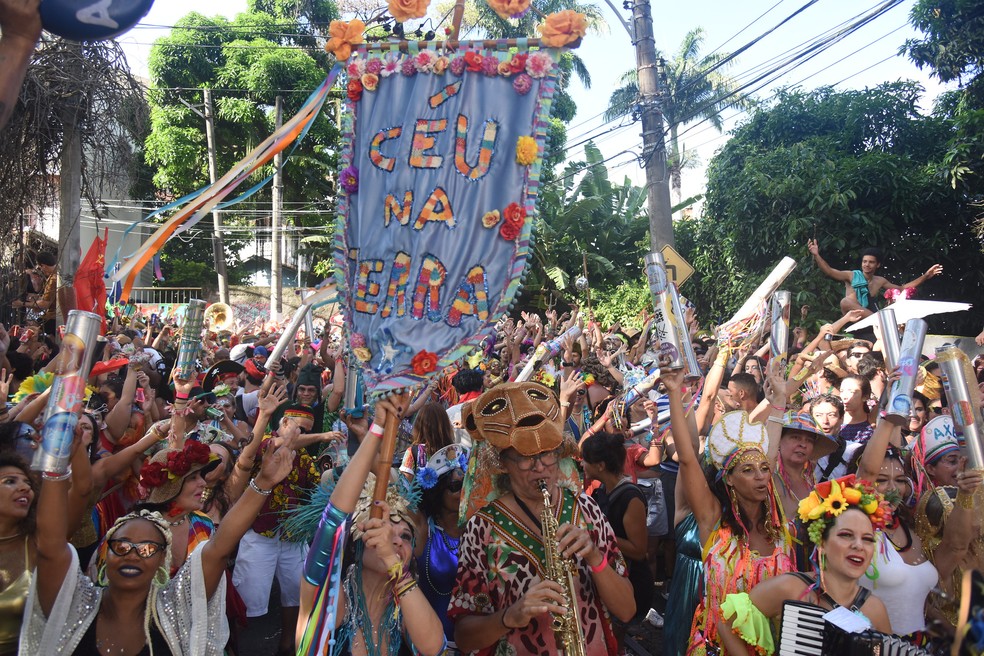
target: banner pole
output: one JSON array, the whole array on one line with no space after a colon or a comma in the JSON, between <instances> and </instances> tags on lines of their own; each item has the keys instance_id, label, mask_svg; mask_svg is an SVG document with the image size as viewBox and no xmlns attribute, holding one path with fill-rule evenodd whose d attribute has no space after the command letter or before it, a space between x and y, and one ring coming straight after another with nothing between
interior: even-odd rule
<instances>
[{"instance_id":1,"label":"banner pole","mask_svg":"<svg viewBox=\"0 0 984 656\"><path fill-rule=\"evenodd\" d=\"M457 42L465 8L465 0L457 0L453 11L452 26L452 30L449 36L450 41Z\"/></svg>"}]
</instances>

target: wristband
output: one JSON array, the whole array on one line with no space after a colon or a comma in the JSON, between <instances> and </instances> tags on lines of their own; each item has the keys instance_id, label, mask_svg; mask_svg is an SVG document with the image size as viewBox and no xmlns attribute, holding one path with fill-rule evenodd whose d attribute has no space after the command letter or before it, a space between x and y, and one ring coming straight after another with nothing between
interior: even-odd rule
<instances>
[{"instance_id":1,"label":"wristband","mask_svg":"<svg viewBox=\"0 0 984 656\"><path fill-rule=\"evenodd\" d=\"M256 483L255 478L251 478L249 482L249 487L255 492L263 496L269 496L273 493L273 489L265 490L261 489Z\"/></svg>"},{"instance_id":2,"label":"wristband","mask_svg":"<svg viewBox=\"0 0 984 656\"><path fill-rule=\"evenodd\" d=\"M376 437L381 438L384 433L384 428L378 424L374 422L370 427L368 433L373 435Z\"/></svg>"},{"instance_id":3,"label":"wristband","mask_svg":"<svg viewBox=\"0 0 984 656\"><path fill-rule=\"evenodd\" d=\"M570 407L571 405L571 403L566 401L561 401L559 405L560 405L561 408Z\"/></svg>"},{"instance_id":4,"label":"wristband","mask_svg":"<svg viewBox=\"0 0 984 656\"><path fill-rule=\"evenodd\" d=\"M181 400L187 400L189 399L189 395L188 393L184 393L176 392L175 395L175 399L176 401Z\"/></svg>"},{"instance_id":5,"label":"wristband","mask_svg":"<svg viewBox=\"0 0 984 656\"><path fill-rule=\"evenodd\" d=\"M418 583L412 579L411 583L402 588L396 595L397 599L402 599L406 595L411 592L418 587Z\"/></svg>"},{"instance_id":6,"label":"wristband","mask_svg":"<svg viewBox=\"0 0 984 656\"><path fill-rule=\"evenodd\" d=\"M777 411L783 412L786 410L786 406L779 406L772 404L769 405L775 410L779 410Z\"/></svg>"},{"instance_id":7,"label":"wristband","mask_svg":"<svg viewBox=\"0 0 984 656\"><path fill-rule=\"evenodd\" d=\"M53 472L42 472L42 479L45 481L50 481L55 482L64 481L72 477L72 470L70 465L65 473L60 474Z\"/></svg>"},{"instance_id":8,"label":"wristband","mask_svg":"<svg viewBox=\"0 0 984 656\"><path fill-rule=\"evenodd\" d=\"M602 561L596 566L589 566L590 570L595 574L599 573L607 567L608 561L607 554L605 554Z\"/></svg>"},{"instance_id":9,"label":"wristband","mask_svg":"<svg viewBox=\"0 0 984 656\"><path fill-rule=\"evenodd\" d=\"M961 491L959 491L956 497L956 505L963 509L970 510L974 510L974 496Z\"/></svg>"}]
</instances>

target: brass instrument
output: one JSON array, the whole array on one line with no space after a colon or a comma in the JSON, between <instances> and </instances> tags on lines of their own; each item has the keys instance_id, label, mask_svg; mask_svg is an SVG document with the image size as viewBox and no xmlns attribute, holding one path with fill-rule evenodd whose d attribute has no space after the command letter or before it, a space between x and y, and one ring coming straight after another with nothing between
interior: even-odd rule
<instances>
[{"instance_id":1,"label":"brass instrument","mask_svg":"<svg viewBox=\"0 0 984 656\"><path fill-rule=\"evenodd\" d=\"M228 304L217 302L208 306L205 311L205 321L206 325L211 332L219 332L229 330L233 327L235 320L234 314L232 309Z\"/></svg>"},{"instance_id":2,"label":"brass instrument","mask_svg":"<svg viewBox=\"0 0 984 656\"><path fill-rule=\"evenodd\" d=\"M558 524L553 512L553 506L546 482L541 479L538 484L543 496L544 506L541 516L541 529L546 559L545 566L546 578L557 583L564 589L565 605L569 611L563 616L553 615L551 626L562 646L565 656L585 656L585 644L579 614L577 591L575 586L576 566L573 560L564 558L558 549L557 534Z\"/></svg>"}]
</instances>

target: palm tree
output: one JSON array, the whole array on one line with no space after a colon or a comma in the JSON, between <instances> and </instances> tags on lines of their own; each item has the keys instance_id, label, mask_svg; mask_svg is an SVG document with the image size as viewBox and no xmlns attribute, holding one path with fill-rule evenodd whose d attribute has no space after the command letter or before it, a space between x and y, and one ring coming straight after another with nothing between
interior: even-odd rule
<instances>
[{"instance_id":1,"label":"palm tree","mask_svg":"<svg viewBox=\"0 0 984 656\"><path fill-rule=\"evenodd\" d=\"M749 100L737 91L739 86L735 80L725 75L723 70L733 64L734 60L724 63L730 53L716 53L700 58L700 52L704 37L703 29L698 27L686 35L672 61L667 62L661 108L669 132L667 162L671 178L671 187L677 201L681 201L681 171L694 163L688 156L678 137L680 127L696 120L707 120L720 132L723 127L721 114L729 106L745 107L749 105ZM625 73L620 79L621 87L615 90L610 97L604 119L611 121L631 113L639 98L637 71L633 69ZM662 54L657 50L657 59L663 59Z\"/></svg>"}]
</instances>

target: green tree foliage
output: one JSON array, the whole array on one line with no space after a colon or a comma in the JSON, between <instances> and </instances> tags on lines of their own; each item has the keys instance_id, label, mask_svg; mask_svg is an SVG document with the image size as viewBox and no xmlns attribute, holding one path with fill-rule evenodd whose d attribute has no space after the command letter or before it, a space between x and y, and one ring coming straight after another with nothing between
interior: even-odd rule
<instances>
[{"instance_id":1,"label":"green tree foliage","mask_svg":"<svg viewBox=\"0 0 984 656\"><path fill-rule=\"evenodd\" d=\"M687 34L671 60L666 62L665 78L662 82L661 108L668 132L668 166L671 178L671 186L677 202L681 201L682 170L697 163L694 157L686 152L684 144L679 140L679 128L695 120L708 120L719 132L723 126L721 114L724 109L731 106L744 107L749 103L736 91L737 83L723 72L736 62L723 63L731 54L722 52L714 53L702 57L700 53L704 38L702 28L696 28ZM631 114L639 101L637 71L633 69L623 75L620 81L623 86L613 91L604 118L609 121ZM663 55L657 50L656 59L663 59Z\"/></svg>"},{"instance_id":2,"label":"green tree foliage","mask_svg":"<svg viewBox=\"0 0 984 656\"><path fill-rule=\"evenodd\" d=\"M677 247L698 272L685 291L716 322L727 319L782 257L789 255L800 264L784 286L795 292L794 303L812 305L814 312L829 320L837 313L844 286L821 275L805 249L808 238L818 238L821 253L835 269L857 269L862 248L878 245L884 252L882 274L898 284L917 277L936 261L944 265L944 274L921 286L918 297L975 302L984 288L984 262L979 241L969 234L976 213L967 198L935 173L954 129L953 122L939 116L923 116L916 110L921 90L915 83L897 82L862 91L836 92L829 88L781 93L773 106L755 111L709 164L707 205L701 220L677 222ZM977 334L983 313L979 312L944 315L930 324L932 329Z\"/></svg>"},{"instance_id":3,"label":"green tree foliage","mask_svg":"<svg viewBox=\"0 0 984 656\"><path fill-rule=\"evenodd\" d=\"M626 178L619 184L611 181L601 153L590 141L585 147L585 162L569 163L560 179L541 187L540 212L542 220L538 222L533 256L531 288L543 287L558 290L572 303L576 297L573 281L582 274L582 252L587 254L588 276L593 297L601 298L621 281L636 279L641 275L644 244L648 243L648 220L645 210L646 190L634 185Z\"/></svg>"},{"instance_id":4,"label":"green tree foliage","mask_svg":"<svg viewBox=\"0 0 984 656\"><path fill-rule=\"evenodd\" d=\"M154 43L148 64L154 90L151 95L151 132L145 143L145 157L160 197L177 198L209 183L204 120L189 105L201 110L204 87L213 89L219 175L225 172L276 129L273 110L276 96L282 96L284 121L294 114L327 74L331 62L317 44L317 37L338 14L333 1L251 0L248 11L231 20L193 12L179 20L170 34ZM305 139L284 162L285 225L321 227L333 221L334 174L338 133L333 121L334 105L329 102ZM161 260L168 283L183 270L192 271L184 263L210 261L210 242L199 232L200 238L183 243L173 239L165 248ZM223 222L261 228L270 222L262 208L270 208L270 186L223 214ZM230 279L242 278L234 253L247 239L228 239L226 247ZM270 164L243 185L242 191L273 172ZM324 214L292 214L290 208L320 211Z\"/></svg>"}]
</instances>

